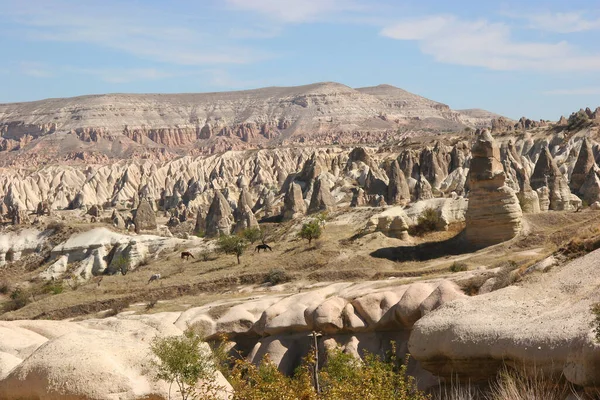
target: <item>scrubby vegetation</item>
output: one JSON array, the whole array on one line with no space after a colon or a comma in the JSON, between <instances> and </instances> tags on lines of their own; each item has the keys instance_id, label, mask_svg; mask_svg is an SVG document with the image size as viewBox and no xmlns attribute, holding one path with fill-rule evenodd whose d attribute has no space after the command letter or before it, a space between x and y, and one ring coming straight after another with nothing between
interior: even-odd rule
<instances>
[{"instance_id":1,"label":"scrubby vegetation","mask_svg":"<svg viewBox=\"0 0 600 400\"><path fill-rule=\"evenodd\" d=\"M568 129L571 130L577 130L582 128L586 126L590 121L589 117L585 111L581 110L579 111L571 114L569 118L568 119Z\"/></svg>"},{"instance_id":2,"label":"scrubby vegetation","mask_svg":"<svg viewBox=\"0 0 600 400\"><path fill-rule=\"evenodd\" d=\"M268 283L272 285L277 285L283 283L288 282L292 280L292 276L284 270L280 269L274 269L266 273L264 283Z\"/></svg>"},{"instance_id":3,"label":"scrubby vegetation","mask_svg":"<svg viewBox=\"0 0 600 400\"><path fill-rule=\"evenodd\" d=\"M242 231L242 237L252 244L253 244L257 241L263 239L264 235L263 231L259 228L257 227L253 227L255 228L248 228Z\"/></svg>"},{"instance_id":4,"label":"scrubby vegetation","mask_svg":"<svg viewBox=\"0 0 600 400\"><path fill-rule=\"evenodd\" d=\"M441 219L437 211L433 208L426 208L418 218L418 223L413 229L415 235L423 235L430 232L437 230L441 222Z\"/></svg>"},{"instance_id":5,"label":"scrubby vegetation","mask_svg":"<svg viewBox=\"0 0 600 400\"><path fill-rule=\"evenodd\" d=\"M240 257L244 252L248 246L247 240L239 236L235 235L221 235L218 240L218 246L221 251L228 254L236 255L237 259L237 263L241 264Z\"/></svg>"},{"instance_id":6,"label":"scrubby vegetation","mask_svg":"<svg viewBox=\"0 0 600 400\"><path fill-rule=\"evenodd\" d=\"M309 245L311 244L312 240L320 238L322 234L322 227L321 223L318 219L304 224L303 225L299 233L299 237L302 239L308 240Z\"/></svg>"},{"instance_id":7,"label":"scrubby vegetation","mask_svg":"<svg viewBox=\"0 0 600 400\"><path fill-rule=\"evenodd\" d=\"M450 271L454 273L459 272L467 271L468 269L468 268L467 264L460 262L454 262L450 267Z\"/></svg>"},{"instance_id":8,"label":"scrubby vegetation","mask_svg":"<svg viewBox=\"0 0 600 400\"><path fill-rule=\"evenodd\" d=\"M155 338L151 344L151 349L156 358L152 362L157 380L164 380L171 384L175 384L182 400L203 398L208 400L215 398L219 388L214 381L215 365L212 354L208 346L202 346L202 337L189 328L182 336ZM202 379L205 383L199 389L197 383Z\"/></svg>"}]
</instances>

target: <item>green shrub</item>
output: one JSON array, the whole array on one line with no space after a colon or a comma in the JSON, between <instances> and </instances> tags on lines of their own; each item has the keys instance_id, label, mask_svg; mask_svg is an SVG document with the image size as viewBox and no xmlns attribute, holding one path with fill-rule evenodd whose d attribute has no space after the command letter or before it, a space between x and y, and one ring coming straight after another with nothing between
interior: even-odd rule
<instances>
[{"instance_id":1,"label":"green shrub","mask_svg":"<svg viewBox=\"0 0 600 400\"><path fill-rule=\"evenodd\" d=\"M584 110L580 110L580 111L570 114L572 115L568 118L568 129L571 130L575 130L583 128L584 126L588 124L590 120L588 115L587 114Z\"/></svg>"},{"instance_id":2,"label":"green shrub","mask_svg":"<svg viewBox=\"0 0 600 400\"><path fill-rule=\"evenodd\" d=\"M288 282L292 280L292 276L285 271L281 269L273 269L265 275L264 283L269 283L272 285L277 285L283 283Z\"/></svg>"},{"instance_id":3,"label":"green shrub","mask_svg":"<svg viewBox=\"0 0 600 400\"><path fill-rule=\"evenodd\" d=\"M441 223L441 219L437 211L433 208L426 208L418 218L418 222L414 229L415 233L418 235L423 235L423 234L437 230Z\"/></svg>"},{"instance_id":4,"label":"green shrub","mask_svg":"<svg viewBox=\"0 0 600 400\"><path fill-rule=\"evenodd\" d=\"M304 224L301 229L299 233L300 238L308 240L309 246L313 239L319 239L322 234L322 228L319 220L314 220Z\"/></svg>"},{"instance_id":5,"label":"green shrub","mask_svg":"<svg viewBox=\"0 0 600 400\"><path fill-rule=\"evenodd\" d=\"M263 232L260 228L256 227L252 228L248 228L242 231L242 237L252 244L259 240L263 239Z\"/></svg>"},{"instance_id":6,"label":"green shrub","mask_svg":"<svg viewBox=\"0 0 600 400\"><path fill-rule=\"evenodd\" d=\"M122 275L126 275L129 270L130 260L130 258L126 256L121 254L116 258L117 259L112 261L110 267L111 267L111 271L114 275L115 274L120 272Z\"/></svg>"},{"instance_id":7,"label":"green shrub","mask_svg":"<svg viewBox=\"0 0 600 400\"><path fill-rule=\"evenodd\" d=\"M459 272L463 272L468 270L468 268L467 264L459 262L454 262L450 267L450 271L454 273Z\"/></svg>"},{"instance_id":8,"label":"green shrub","mask_svg":"<svg viewBox=\"0 0 600 400\"><path fill-rule=\"evenodd\" d=\"M1 281L0 282L0 294L8 294L10 290L10 285L8 281L3 280Z\"/></svg>"},{"instance_id":9,"label":"green shrub","mask_svg":"<svg viewBox=\"0 0 600 400\"><path fill-rule=\"evenodd\" d=\"M64 290L63 282L61 281L49 281L42 287L42 291L43 293L56 295L62 293Z\"/></svg>"},{"instance_id":10,"label":"green shrub","mask_svg":"<svg viewBox=\"0 0 600 400\"><path fill-rule=\"evenodd\" d=\"M19 288L15 288L10 294L10 300L5 306L4 311L13 311L22 308L31 302L30 298L30 294L27 290Z\"/></svg>"},{"instance_id":11,"label":"green shrub","mask_svg":"<svg viewBox=\"0 0 600 400\"><path fill-rule=\"evenodd\" d=\"M236 235L221 235L218 240L218 246L221 251L227 254L231 254L236 255L238 264L240 264L240 257L248 246L248 242L243 238Z\"/></svg>"},{"instance_id":12,"label":"green shrub","mask_svg":"<svg viewBox=\"0 0 600 400\"><path fill-rule=\"evenodd\" d=\"M157 337L151 342L151 351L157 358L151 362L155 372L155 379L165 381L171 384L175 383L182 400L202 398L207 399L217 398L217 393L220 389L215 382L214 375L216 370L214 361L208 346L202 346L203 342L201 336L188 329L183 336ZM197 388L199 379L205 382L202 388Z\"/></svg>"}]
</instances>

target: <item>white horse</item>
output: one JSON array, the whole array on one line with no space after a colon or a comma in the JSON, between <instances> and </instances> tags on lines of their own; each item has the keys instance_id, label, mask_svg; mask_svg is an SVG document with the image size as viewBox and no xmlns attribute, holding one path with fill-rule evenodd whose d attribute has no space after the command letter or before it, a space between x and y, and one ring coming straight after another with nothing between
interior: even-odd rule
<instances>
[{"instance_id":1,"label":"white horse","mask_svg":"<svg viewBox=\"0 0 600 400\"><path fill-rule=\"evenodd\" d=\"M153 274L150 278L148 282L148 284L152 282L152 281L156 281L160 279L161 278L161 274L159 273L155 274Z\"/></svg>"}]
</instances>

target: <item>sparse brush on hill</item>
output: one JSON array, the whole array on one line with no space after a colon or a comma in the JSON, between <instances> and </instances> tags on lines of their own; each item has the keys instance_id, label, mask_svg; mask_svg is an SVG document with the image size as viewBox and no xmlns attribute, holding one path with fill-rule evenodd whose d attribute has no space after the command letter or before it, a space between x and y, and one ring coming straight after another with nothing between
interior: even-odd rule
<instances>
[{"instance_id":1,"label":"sparse brush on hill","mask_svg":"<svg viewBox=\"0 0 600 400\"><path fill-rule=\"evenodd\" d=\"M590 122L590 118L584 110L580 110L580 111L573 113L568 119L568 129L571 130L576 130L580 129L584 127Z\"/></svg>"},{"instance_id":2,"label":"sparse brush on hill","mask_svg":"<svg viewBox=\"0 0 600 400\"><path fill-rule=\"evenodd\" d=\"M311 244L312 240L320 238L322 234L322 226L320 220L314 220L304 224L298 234L300 238L308 240L309 245Z\"/></svg>"},{"instance_id":3,"label":"sparse brush on hill","mask_svg":"<svg viewBox=\"0 0 600 400\"><path fill-rule=\"evenodd\" d=\"M248 246L248 242L243 238L239 236L235 235L221 235L218 240L218 246L221 251L227 254L231 254L236 255L238 264L241 264L240 257L244 252Z\"/></svg>"},{"instance_id":4,"label":"sparse brush on hill","mask_svg":"<svg viewBox=\"0 0 600 400\"><path fill-rule=\"evenodd\" d=\"M450 271L454 273L459 272L463 272L468 270L468 268L467 264L460 262L454 262L450 267Z\"/></svg>"},{"instance_id":5,"label":"sparse brush on hill","mask_svg":"<svg viewBox=\"0 0 600 400\"><path fill-rule=\"evenodd\" d=\"M419 235L423 235L430 232L437 230L441 222L441 219L437 211L433 208L426 208L418 218L418 224L413 228L414 234Z\"/></svg>"},{"instance_id":6,"label":"sparse brush on hill","mask_svg":"<svg viewBox=\"0 0 600 400\"><path fill-rule=\"evenodd\" d=\"M273 269L266 274L264 282L266 283L270 283L272 285L277 285L283 283L288 282L292 280L292 276L288 273L285 271L281 269Z\"/></svg>"},{"instance_id":7,"label":"sparse brush on hill","mask_svg":"<svg viewBox=\"0 0 600 400\"><path fill-rule=\"evenodd\" d=\"M252 228L248 228L242 231L242 237L252 244L253 244L257 241L261 240L264 236L263 232L260 228L256 227Z\"/></svg>"},{"instance_id":8,"label":"sparse brush on hill","mask_svg":"<svg viewBox=\"0 0 600 400\"><path fill-rule=\"evenodd\" d=\"M30 293L25 289L19 288L15 288L10 294L10 300L4 307L4 312L13 311L17 310L24 307L31 302Z\"/></svg>"}]
</instances>

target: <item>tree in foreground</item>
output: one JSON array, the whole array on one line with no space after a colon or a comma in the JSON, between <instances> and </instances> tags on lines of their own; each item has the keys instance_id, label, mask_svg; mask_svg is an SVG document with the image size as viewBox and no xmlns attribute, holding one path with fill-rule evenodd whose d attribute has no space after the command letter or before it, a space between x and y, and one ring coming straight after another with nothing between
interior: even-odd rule
<instances>
[{"instance_id":1,"label":"tree in foreground","mask_svg":"<svg viewBox=\"0 0 600 400\"><path fill-rule=\"evenodd\" d=\"M243 238L239 236L235 235L221 235L218 240L218 246L221 251L227 254L231 254L236 255L238 264L240 264L240 257L248 246L248 242Z\"/></svg>"},{"instance_id":2,"label":"tree in foreground","mask_svg":"<svg viewBox=\"0 0 600 400\"><path fill-rule=\"evenodd\" d=\"M314 220L304 224L301 229L299 233L300 238L308 240L309 246L313 239L317 239L321 236L322 232L322 228L321 224L319 220Z\"/></svg>"},{"instance_id":3,"label":"tree in foreground","mask_svg":"<svg viewBox=\"0 0 600 400\"><path fill-rule=\"evenodd\" d=\"M203 340L195 331L187 329L183 336L157 337L151 342L151 350L157 359L152 361L155 372L155 379L169 382L169 397L172 384L176 384L182 400L201 398L206 399L215 399L221 388L215 383L215 363L208 346L203 346ZM198 387L198 381L204 381L202 387Z\"/></svg>"}]
</instances>

